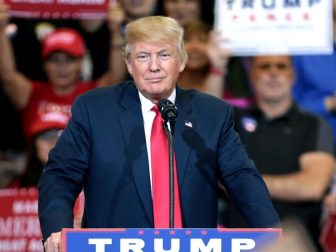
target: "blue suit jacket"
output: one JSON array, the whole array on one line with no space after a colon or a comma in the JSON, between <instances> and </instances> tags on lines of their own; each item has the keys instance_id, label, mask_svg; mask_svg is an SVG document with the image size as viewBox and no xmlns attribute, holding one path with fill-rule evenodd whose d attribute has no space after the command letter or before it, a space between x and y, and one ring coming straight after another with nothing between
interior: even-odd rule
<instances>
[{"instance_id":1,"label":"blue suit jacket","mask_svg":"<svg viewBox=\"0 0 336 252\"><path fill-rule=\"evenodd\" d=\"M39 216L44 240L52 233L73 225L72 207L77 196L84 186L85 198L85 213L83 219L83 226L93 228L114 228L118 227L131 228L153 228L153 215L148 160L141 107L138 92L133 82L127 82L116 86L96 89L78 97L72 109L72 118L50 155L49 160L40 179L39 188ZM242 211L252 227L270 227L279 222L277 214L273 208L265 185L252 162L248 157L234 128L232 108L220 99L195 91L187 91L177 88L176 105L179 113L176 124L174 139L183 222L184 227L216 227L217 215L217 181L219 180L224 184L232 199Z\"/></svg>"}]
</instances>

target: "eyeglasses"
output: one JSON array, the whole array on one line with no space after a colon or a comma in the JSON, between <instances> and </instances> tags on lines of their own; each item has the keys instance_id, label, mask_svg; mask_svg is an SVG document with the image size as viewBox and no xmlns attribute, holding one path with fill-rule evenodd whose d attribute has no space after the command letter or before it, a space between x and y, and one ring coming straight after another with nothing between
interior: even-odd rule
<instances>
[{"instance_id":1,"label":"eyeglasses","mask_svg":"<svg viewBox=\"0 0 336 252\"><path fill-rule=\"evenodd\" d=\"M54 54L52 53L46 60L47 62L56 63L73 63L79 60L80 60L80 58L71 56L66 54Z\"/></svg>"},{"instance_id":2,"label":"eyeglasses","mask_svg":"<svg viewBox=\"0 0 336 252\"><path fill-rule=\"evenodd\" d=\"M289 64L281 63L263 63L265 64L261 64L257 66L259 69L264 70L269 70L273 68L276 68L278 70L285 70L290 69L290 65Z\"/></svg>"}]
</instances>

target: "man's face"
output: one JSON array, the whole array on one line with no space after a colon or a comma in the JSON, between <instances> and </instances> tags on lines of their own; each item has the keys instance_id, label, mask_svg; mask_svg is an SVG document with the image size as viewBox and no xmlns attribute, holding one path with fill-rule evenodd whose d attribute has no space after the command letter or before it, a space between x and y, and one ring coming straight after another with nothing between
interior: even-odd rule
<instances>
[{"instance_id":1,"label":"man's face","mask_svg":"<svg viewBox=\"0 0 336 252\"><path fill-rule=\"evenodd\" d=\"M59 88L65 88L70 86L76 84L78 80L80 75L81 65L81 58L72 57L64 53L60 52L54 52L45 60L44 67L49 80L52 84Z\"/></svg>"},{"instance_id":2,"label":"man's face","mask_svg":"<svg viewBox=\"0 0 336 252\"><path fill-rule=\"evenodd\" d=\"M253 59L251 64L250 75L255 95L259 99L270 102L277 102L282 100L291 97L291 90L294 80L294 72L292 67L292 63L290 57L286 56L258 56Z\"/></svg>"},{"instance_id":3,"label":"man's face","mask_svg":"<svg viewBox=\"0 0 336 252\"><path fill-rule=\"evenodd\" d=\"M151 15L154 10L155 10L157 2L157 0L119 0L120 3L124 9L126 13L126 15L132 19Z\"/></svg>"},{"instance_id":4,"label":"man's face","mask_svg":"<svg viewBox=\"0 0 336 252\"><path fill-rule=\"evenodd\" d=\"M184 70L185 64L180 58L176 46L169 42L165 43L137 42L131 46L131 51L126 60L127 67L129 72L132 76L139 91L147 98L155 103L161 98L168 98L171 94L176 84L180 72Z\"/></svg>"}]
</instances>

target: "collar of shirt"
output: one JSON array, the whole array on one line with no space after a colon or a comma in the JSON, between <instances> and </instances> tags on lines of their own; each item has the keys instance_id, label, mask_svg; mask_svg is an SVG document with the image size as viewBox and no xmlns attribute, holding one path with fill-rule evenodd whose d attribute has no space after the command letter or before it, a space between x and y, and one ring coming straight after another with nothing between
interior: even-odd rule
<instances>
[{"instance_id":1,"label":"collar of shirt","mask_svg":"<svg viewBox=\"0 0 336 252\"><path fill-rule=\"evenodd\" d=\"M260 110L258 106L256 105L251 106L250 108L241 110L243 115L249 115L253 117L259 121L269 122L280 121L289 121L296 118L297 116L297 112L299 109L298 107L294 102L291 106L284 114L272 119L267 119L264 113ZM239 113L239 112L240 111L236 112Z\"/></svg>"},{"instance_id":2,"label":"collar of shirt","mask_svg":"<svg viewBox=\"0 0 336 252\"><path fill-rule=\"evenodd\" d=\"M139 93L138 91L141 104L141 108L143 117L144 128L146 143L148 159L149 168L150 180L152 182L151 161L150 140L151 134L151 130L155 115L155 112L151 110L155 104L153 103L148 99L140 92ZM175 103L176 97L176 89L174 89L172 93L168 98L171 102Z\"/></svg>"},{"instance_id":3,"label":"collar of shirt","mask_svg":"<svg viewBox=\"0 0 336 252\"><path fill-rule=\"evenodd\" d=\"M153 103L148 99L140 92L137 93L139 93L139 97L140 99L142 112L143 114L151 111L152 107L156 104ZM176 89L174 89L172 93L168 98L172 103L175 103L176 97Z\"/></svg>"}]
</instances>

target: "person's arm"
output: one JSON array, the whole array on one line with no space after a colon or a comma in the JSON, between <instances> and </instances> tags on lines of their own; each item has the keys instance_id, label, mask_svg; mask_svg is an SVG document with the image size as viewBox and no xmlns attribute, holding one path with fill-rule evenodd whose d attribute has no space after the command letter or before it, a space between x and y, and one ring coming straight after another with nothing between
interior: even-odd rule
<instances>
[{"instance_id":1,"label":"person's arm","mask_svg":"<svg viewBox=\"0 0 336 252\"><path fill-rule=\"evenodd\" d=\"M314 140L315 142L315 150L302 154L299 158L300 171L294 173L283 175L265 175L264 177L265 181L269 188L272 197L278 199L290 201L321 200L323 197L330 183L335 164L335 160L333 155L334 151L334 145L332 135L333 134L330 126L326 121L321 118L318 118L318 131Z\"/></svg>"},{"instance_id":2,"label":"person's arm","mask_svg":"<svg viewBox=\"0 0 336 252\"><path fill-rule=\"evenodd\" d=\"M121 6L118 2L115 2L110 5L108 12L108 23L110 31L111 37L109 59L109 66L108 70L98 81L98 86L105 86L121 82L125 79L127 72L126 66L124 62L122 51L123 41L123 35L121 32L120 27L125 18L125 13Z\"/></svg>"},{"instance_id":3,"label":"person's arm","mask_svg":"<svg viewBox=\"0 0 336 252\"><path fill-rule=\"evenodd\" d=\"M334 159L331 154L315 151L317 152L309 152L300 156L300 171L291 174L281 175L264 175L263 177L273 199L276 199L290 201L303 201L310 200L317 201L322 199L330 182L334 167Z\"/></svg>"},{"instance_id":4,"label":"person's arm","mask_svg":"<svg viewBox=\"0 0 336 252\"><path fill-rule=\"evenodd\" d=\"M25 108L29 100L30 95L32 90L32 86L30 81L23 75L17 71L14 58L11 44L5 32L5 28L7 24L8 20L8 7L0 1L0 74L1 82L4 90L11 101L18 110Z\"/></svg>"},{"instance_id":5,"label":"person's arm","mask_svg":"<svg viewBox=\"0 0 336 252\"><path fill-rule=\"evenodd\" d=\"M223 97L225 82L225 78L227 71L227 64L229 60L231 52L227 49L220 47L220 42L224 40L219 33L212 31L209 35L209 41L207 47L207 53L210 60L210 67L209 72L206 78L204 87L204 91L217 97L221 98Z\"/></svg>"}]
</instances>

